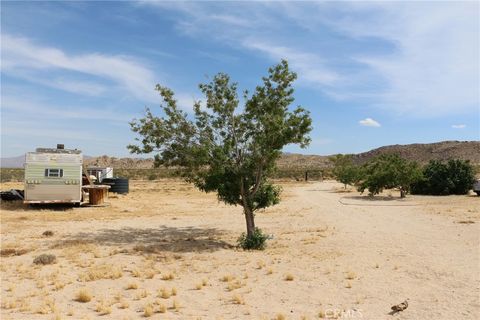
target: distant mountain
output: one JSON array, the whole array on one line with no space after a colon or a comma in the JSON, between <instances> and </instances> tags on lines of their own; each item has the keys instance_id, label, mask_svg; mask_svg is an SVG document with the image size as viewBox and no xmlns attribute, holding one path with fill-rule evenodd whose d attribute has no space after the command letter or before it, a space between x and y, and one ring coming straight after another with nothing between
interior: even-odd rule
<instances>
[{"instance_id":1,"label":"distant mountain","mask_svg":"<svg viewBox=\"0 0 480 320\"><path fill-rule=\"evenodd\" d=\"M381 154L386 154L397 153L404 158L422 163L426 163L430 160L440 160L455 159L470 160L471 164L480 165L480 141L444 141L444 142L421 144L397 145L386 146L374 149L370 151L352 155L354 160L358 164L362 164L375 157ZM117 158L104 155L99 157L94 157L84 156L84 162L86 165L101 166L126 169L130 168L141 169L153 168L153 159L131 158ZM279 168L300 168L327 167L331 165L328 159L330 156L308 155L284 153L278 161ZM9 158L1 158L1 167L6 168L23 168L24 156Z\"/></svg>"},{"instance_id":2,"label":"distant mountain","mask_svg":"<svg viewBox=\"0 0 480 320\"><path fill-rule=\"evenodd\" d=\"M14 157L0 158L0 167L5 168L23 168L25 160L25 155L21 155L21 156Z\"/></svg>"},{"instance_id":3,"label":"distant mountain","mask_svg":"<svg viewBox=\"0 0 480 320\"><path fill-rule=\"evenodd\" d=\"M413 160L423 164L431 160L444 160L453 159L470 160L471 164L480 165L480 141L444 141L442 142L423 144L395 145L385 146L366 152L354 155L353 157L355 162L359 164L367 162L368 160L381 154L393 154L395 153L406 159Z\"/></svg>"},{"instance_id":4,"label":"distant mountain","mask_svg":"<svg viewBox=\"0 0 480 320\"><path fill-rule=\"evenodd\" d=\"M22 168L24 167L25 159L25 155L20 155L22 156L0 158L0 167L3 168ZM85 161L89 161L87 160L93 158L89 156L83 156L84 160Z\"/></svg>"},{"instance_id":5,"label":"distant mountain","mask_svg":"<svg viewBox=\"0 0 480 320\"><path fill-rule=\"evenodd\" d=\"M396 145L385 146L361 153L357 154L353 154L353 161L357 164L362 164L377 156L384 154L398 154L402 157L409 160L413 160L418 162L424 164L431 160L440 160L457 159L468 160L475 165L480 165L480 141L443 141L443 142L420 144ZM327 167L331 165L328 160L329 156L306 155L296 154L283 154L278 163L279 167Z\"/></svg>"}]
</instances>

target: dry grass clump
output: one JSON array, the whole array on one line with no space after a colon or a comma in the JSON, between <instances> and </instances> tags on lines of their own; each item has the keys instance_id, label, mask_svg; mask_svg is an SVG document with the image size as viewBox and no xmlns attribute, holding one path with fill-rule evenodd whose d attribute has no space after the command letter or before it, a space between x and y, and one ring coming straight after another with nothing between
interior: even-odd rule
<instances>
[{"instance_id":1,"label":"dry grass clump","mask_svg":"<svg viewBox=\"0 0 480 320\"><path fill-rule=\"evenodd\" d=\"M138 284L136 282L132 282L128 284L127 285L126 290L133 290L138 289Z\"/></svg>"},{"instance_id":2,"label":"dry grass clump","mask_svg":"<svg viewBox=\"0 0 480 320\"><path fill-rule=\"evenodd\" d=\"M136 294L135 299L136 300L140 300L147 297L148 295L148 294L147 290L143 289L145 290L142 290L138 293Z\"/></svg>"},{"instance_id":3,"label":"dry grass clump","mask_svg":"<svg viewBox=\"0 0 480 320\"><path fill-rule=\"evenodd\" d=\"M284 314L280 313L276 315L275 320L285 320L286 318L286 316Z\"/></svg>"},{"instance_id":4,"label":"dry grass clump","mask_svg":"<svg viewBox=\"0 0 480 320\"><path fill-rule=\"evenodd\" d=\"M83 303L90 302L92 298L92 294L90 292L87 288L81 288L77 293L75 299L75 301L81 302Z\"/></svg>"},{"instance_id":5,"label":"dry grass clump","mask_svg":"<svg viewBox=\"0 0 480 320\"><path fill-rule=\"evenodd\" d=\"M135 268L131 270L131 273L133 277L141 277L142 273L141 272L138 268Z\"/></svg>"},{"instance_id":6,"label":"dry grass clump","mask_svg":"<svg viewBox=\"0 0 480 320\"><path fill-rule=\"evenodd\" d=\"M90 268L84 273L79 276L80 281L94 281L102 279L115 279L122 278L123 274L122 270L118 267L111 265L104 264L102 265L98 265Z\"/></svg>"},{"instance_id":7,"label":"dry grass clump","mask_svg":"<svg viewBox=\"0 0 480 320\"><path fill-rule=\"evenodd\" d=\"M263 260L259 260L258 262L257 260L257 269L261 269L265 267L266 265L264 261Z\"/></svg>"},{"instance_id":8,"label":"dry grass clump","mask_svg":"<svg viewBox=\"0 0 480 320\"><path fill-rule=\"evenodd\" d=\"M66 284L64 282L57 280L56 280L53 282L54 290L58 291L64 288Z\"/></svg>"},{"instance_id":9,"label":"dry grass clump","mask_svg":"<svg viewBox=\"0 0 480 320\"><path fill-rule=\"evenodd\" d=\"M147 279L153 279L156 274L157 273L155 269L147 269L144 273L144 277Z\"/></svg>"},{"instance_id":10,"label":"dry grass clump","mask_svg":"<svg viewBox=\"0 0 480 320\"><path fill-rule=\"evenodd\" d=\"M274 270L273 272L273 268L268 268L267 271L267 273L265 274L269 275L273 274Z\"/></svg>"},{"instance_id":11,"label":"dry grass clump","mask_svg":"<svg viewBox=\"0 0 480 320\"><path fill-rule=\"evenodd\" d=\"M51 254L42 254L38 256L33 260L34 265L35 264L40 265L45 265L52 264L56 263L57 260L55 255Z\"/></svg>"},{"instance_id":12,"label":"dry grass clump","mask_svg":"<svg viewBox=\"0 0 480 320\"><path fill-rule=\"evenodd\" d=\"M357 277L356 273L352 271L348 271L346 274L346 279L348 280L352 280L356 278Z\"/></svg>"},{"instance_id":13,"label":"dry grass clump","mask_svg":"<svg viewBox=\"0 0 480 320\"><path fill-rule=\"evenodd\" d=\"M352 288L351 282L347 282L347 285L346 283L345 288L350 288L348 289Z\"/></svg>"},{"instance_id":14,"label":"dry grass clump","mask_svg":"<svg viewBox=\"0 0 480 320\"><path fill-rule=\"evenodd\" d=\"M195 287L196 290L200 290L204 287L207 286L208 282L208 280L204 278L203 280L202 278L202 281L196 284Z\"/></svg>"},{"instance_id":15,"label":"dry grass clump","mask_svg":"<svg viewBox=\"0 0 480 320\"><path fill-rule=\"evenodd\" d=\"M238 295L234 295L232 298L232 301L234 304L243 305L245 304L245 302L242 296Z\"/></svg>"},{"instance_id":16,"label":"dry grass clump","mask_svg":"<svg viewBox=\"0 0 480 320\"><path fill-rule=\"evenodd\" d=\"M176 277L175 276L172 272L170 272L162 274L161 279L164 280L169 281L167 280L172 280Z\"/></svg>"},{"instance_id":17,"label":"dry grass clump","mask_svg":"<svg viewBox=\"0 0 480 320\"><path fill-rule=\"evenodd\" d=\"M22 248L6 248L0 250L0 256L4 257L11 256L19 256L28 253L30 250Z\"/></svg>"},{"instance_id":18,"label":"dry grass clump","mask_svg":"<svg viewBox=\"0 0 480 320\"><path fill-rule=\"evenodd\" d=\"M38 309L37 309L36 313L43 314L55 313L57 309L54 300L50 298L45 298L42 302Z\"/></svg>"},{"instance_id":19,"label":"dry grass clump","mask_svg":"<svg viewBox=\"0 0 480 320\"><path fill-rule=\"evenodd\" d=\"M95 311L99 313L99 315L106 315L111 313L112 311L110 304L109 304L104 300L102 299L101 301L96 304Z\"/></svg>"},{"instance_id":20,"label":"dry grass clump","mask_svg":"<svg viewBox=\"0 0 480 320\"><path fill-rule=\"evenodd\" d=\"M122 298L119 302L119 304L118 308L123 309L128 309L129 307L129 302L125 299Z\"/></svg>"},{"instance_id":21,"label":"dry grass clump","mask_svg":"<svg viewBox=\"0 0 480 320\"><path fill-rule=\"evenodd\" d=\"M17 303L16 299L2 299L2 301L1 305L2 309L7 309L5 310L12 309L18 308L17 307Z\"/></svg>"},{"instance_id":22,"label":"dry grass clump","mask_svg":"<svg viewBox=\"0 0 480 320\"><path fill-rule=\"evenodd\" d=\"M14 283L10 283L12 284L9 284L6 290L7 292L11 292L15 291L16 285Z\"/></svg>"},{"instance_id":23,"label":"dry grass clump","mask_svg":"<svg viewBox=\"0 0 480 320\"><path fill-rule=\"evenodd\" d=\"M171 294L172 296L176 296L177 295L177 291L176 287L173 287L171 290Z\"/></svg>"},{"instance_id":24,"label":"dry grass clump","mask_svg":"<svg viewBox=\"0 0 480 320\"><path fill-rule=\"evenodd\" d=\"M230 281L227 286L227 290L230 291L232 291L240 288L244 286L244 283L243 283L238 280L234 280L236 281Z\"/></svg>"},{"instance_id":25,"label":"dry grass clump","mask_svg":"<svg viewBox=\"0 0 480 320\"><path fill-rule=\"evenodd\" d=\"M174 299L172 303L172 305L171 309L173 309L178 312L181 306L179 302L175 299Z\"/></svg>"},{"instance_id":26,"label":"dry grass clump","mask_svg":"<svg viewBox=\"0 0 480 320\"><path fill-rule=\"evenodd\" d=\"M151 303L149 303L144 306L144 317L151 317L154 313L154 309Z\"/></svg>"},{"instance_id":27,"label":"dry grass clump","mask_svg":"<svg viewBox=\"0 0 480 320\"><path fill-rule=\"evenodd\" d=\"M167 309L167 307L162 303L157 303L158 305L158 309L157 309L159 313L166 313Z\"/></svg>"},{"instance_id":28,"label":"dry grass clump","mask_svg":"<svg viewBox=\"0 0 480 320\"><path fill-rule=\"evenodd\" d=\"M160 288L157 293L158 297L160 297L164 299L169 299L172 294L172 291L174 290L168 290L164 287ZM176 289L175 292L176 294Z\"/></svg>"},{"instance_id":29,"label":"dry grass clump","mask_svg":"<svg viewBox=\"0 0 480 320\"><path fill-rule=\"evenodd\" d=\"M294 280L294 276L290 273L286 274L284 279L287 281L292 281Z\"/></svg>"},{"instance_id":30,"label":"dry grass clump","mask_svg":"<svg viewBox=\"0 0 480 320\"><path fill-rule=\"evenodd\" d=\"M235 279L235 277L230 274L226 274L228 275L224 275L220 280L220 281L225 282L229 282Z\"/></svg>"}]
</instances>

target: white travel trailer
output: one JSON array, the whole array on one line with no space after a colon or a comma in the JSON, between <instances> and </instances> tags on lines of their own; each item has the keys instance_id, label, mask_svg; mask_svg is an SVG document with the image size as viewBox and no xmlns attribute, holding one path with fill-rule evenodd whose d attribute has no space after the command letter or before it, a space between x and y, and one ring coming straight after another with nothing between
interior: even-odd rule
<instances>
[{"instance_id":1,"label":"white travel trailer","mask_svg":"<svg viewBox=\"0 0 480 320\"><path fill-rule=\"evenodd\" d=\"M29 152L26 154L25 167L25 193L24 202L32 204L37 203L69 203L80 204L82 199L82 168L83 158L80 150L68 150L59 144L56 149L52 148L37 148L35 152Z\"/></svg>"}]
</instances>

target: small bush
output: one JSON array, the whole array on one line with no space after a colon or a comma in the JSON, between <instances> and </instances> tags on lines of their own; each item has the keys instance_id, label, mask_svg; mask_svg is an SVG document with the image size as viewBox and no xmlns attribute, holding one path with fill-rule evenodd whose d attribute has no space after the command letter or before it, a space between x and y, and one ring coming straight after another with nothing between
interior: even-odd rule
<instances>
[{"instance_id":1,"label":"small bush","mask_svg":"<svg viewBox=\"0 0 480 320\"><path fill-rule=\"evenodd\" d=\"M50 237L54 235L54 232L50 230L48 230L42 233L42 235L46 237Z\"/></svg>"},{"instance_id":2,"label":"small bush","mask_svg":"<svg viewBox=\"0 0 480 320\"><path fill-rule=\"evenodd\" d=\"M242 233L242 234L238 239L237 241L239 246L245 250L261 250L265 249L266 243L267 240L270 239L270 236L263 233L261 229L257 228L255 228L254 234L249 237L246 233Z\"/></svg>"},{"instance_id":3,"label":"small bush","mask_svg":"<svg viewBox=\"0 0 480 320\"><path fill-rule=\"evenodd\" d=\"M76 301L84 303L89 302L90 302L92 298L92 294L85 288L81 288L77 293L75 299Z\"/></svg>"},{"instance_id":4,"label":"small bush","mask_svg":"<svg viewBox=\"0 0 480 320\"><path fill-rule=\"evenodd\" d=\"M56 263L56 256L52 254L41 254L41 255L36 257L33 262L33 263L38 265L39 264L43 265L52 264Z\"/></svg>"}]
</instances>

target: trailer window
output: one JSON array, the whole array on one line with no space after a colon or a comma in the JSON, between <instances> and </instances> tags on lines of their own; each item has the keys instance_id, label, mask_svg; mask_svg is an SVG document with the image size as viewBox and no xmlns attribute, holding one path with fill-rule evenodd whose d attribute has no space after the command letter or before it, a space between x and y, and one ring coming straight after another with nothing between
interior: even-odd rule
<instances>
[{"instance_id":1,"label":"trailer window","mask_svg":"<svg viewBox=\"0 0 480 320\"><path fill-rule=\"evenodd\" d=\"M45 169L45 177L47 177L58 178L63 177L63 169Z\"/></svg>"}]
</instances>

